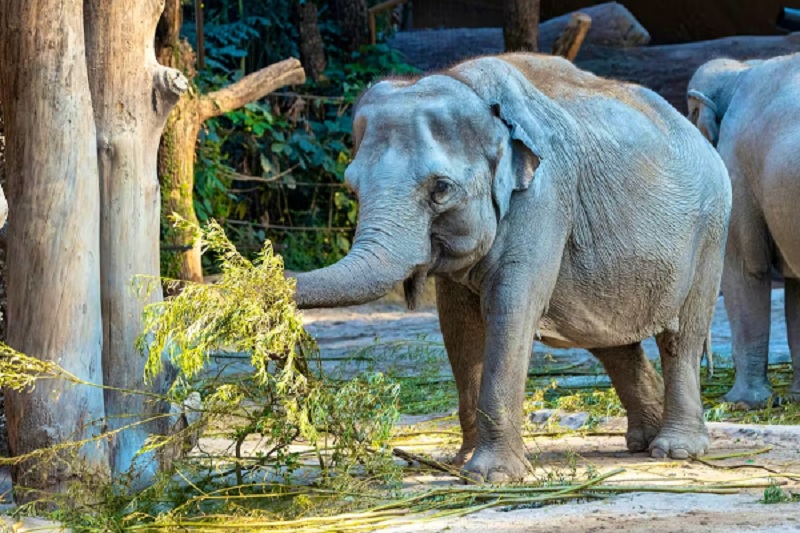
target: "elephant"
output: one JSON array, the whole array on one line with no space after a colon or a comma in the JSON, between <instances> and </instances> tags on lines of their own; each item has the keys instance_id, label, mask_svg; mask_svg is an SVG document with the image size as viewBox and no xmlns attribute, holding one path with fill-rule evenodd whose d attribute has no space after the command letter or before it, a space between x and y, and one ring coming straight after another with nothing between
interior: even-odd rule
<instances>
[{"instance_id":1,"label":"elephant","mask_svg":"<svg viewBox=\"0 0 800 533\"><path fill-rule=\"evenodd\" d=\"M789 55L766 60L740 61L729 59L715 59L701 66L689 81L687 94L689 117L699 130L717 149L728 169L733 191L733 203L723 271L722 290L725 306L731 326L732 350L736 375L734 384L724 397L724 401L755 407L764 405L773 396L767 375L771 312L772 271L783 273L785 285L785 318L794 376L787 396L800 401L800 229L800 212L797 207L800 196L800 157L797 146L800 141L800 99L796 94L800 76L800 55Z\"/></svg>"},{"instance_id":2,"label":"elephant","mask_svg":"<svg viewBox=\"0 0 800 533\"><path fill-rule=\"evenodd\" d=\"M454 462L474 481L501 482L519 480L529 472L522 435L525 386L534 339L550 346L586 348L602 362L628 413L627 448L660 457L685 458L705 453L709 444L701 399L699 367L719 288L731 195L725 167L717 153L685 118L657 94L641 86L597 77L556 56L515 53L471 59L440 72L409 78L389 78L372 85L356 102L353 121L354 155L344 178L361 201L354 240L349 254L331 266L297 275L295 296L298 308L354 305L377 299L402 281L409 306L413 307L428 275L435 277L440 326L458 390L462 445ZM653 335L657 339L663 367L664 381L646 357L640 341Z\"/></svg>"}]
</instances>

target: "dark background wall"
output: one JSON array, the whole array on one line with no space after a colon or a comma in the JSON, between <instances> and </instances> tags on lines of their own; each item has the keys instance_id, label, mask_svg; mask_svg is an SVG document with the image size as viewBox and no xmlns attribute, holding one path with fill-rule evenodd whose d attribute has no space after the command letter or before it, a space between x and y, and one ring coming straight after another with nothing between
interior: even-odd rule
<instances>
[{"instance_id":1,"label":"dark background wall","mask_svg":"<svg viewBox=\"0 0 800 533\"><path fill-rule=\"evenodd\" d=\"M653 44L663 44L713 39L735 35L767 35L780 33L775 24L780 8L784 6L800 8L800 0L626 0L621 3L630 10L651 34ZM431 28L496 27L502 26L502 0L413 0L413 24L414 29ZM541 0L542 21L591 5L601 3L605 0Z\"/></svg>"}]
</instances>

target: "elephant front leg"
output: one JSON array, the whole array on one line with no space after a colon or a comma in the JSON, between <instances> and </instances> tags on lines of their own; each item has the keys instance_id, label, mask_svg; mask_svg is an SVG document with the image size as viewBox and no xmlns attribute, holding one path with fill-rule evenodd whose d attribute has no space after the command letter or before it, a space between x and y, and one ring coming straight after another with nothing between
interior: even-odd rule
<instances>
[{"instance_id":1,"label":"elephant front leg","mask_svg":"<svg viewBox=\"0 0 800 533\"><path fill-rule=\"evenodd\" d=\"M788 392L789 399L793 401L800 401L800 280L786 276L785 281L785 310L787 333L788 341L791 355L793 374L792 384Z\"/></svg>"},{"instance_id":2,"label":"elephant front leg","mask_svg":"<svg viewBox=\"0 0 800 533\"><path fill-rule=\"evenodd\" d=\"M455 466L462 467L475 449L478 433L476 416L483 363L485 331L483 319L481 315L479 297L463 286L439 276L436 280L437 304L441 331L456 383L459 399L459 417L462 433L462 445L453 462Z\"/></svg>"},{"instance_id":3,"label":"elephant front leg","mask_svg":"<svg viewBox=\"0 0 800 533\"><path fill-rule=\"evenodd\" d=\"M481 382L477 413L478 438L476 450L464 469L465 476L477 481L502 482L521 480L530 470L522 437L523 406L526 381L534 330L532 315L525 308L499 315L490 316L487 320L487 334L483 373Z\"/></svg>"}]
</instances>

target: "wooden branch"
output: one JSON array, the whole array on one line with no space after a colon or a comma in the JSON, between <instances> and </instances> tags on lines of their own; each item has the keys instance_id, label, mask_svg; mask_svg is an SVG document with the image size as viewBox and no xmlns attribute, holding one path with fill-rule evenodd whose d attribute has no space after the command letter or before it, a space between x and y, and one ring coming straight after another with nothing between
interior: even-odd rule
<instances>
[{"instance_id":1,"label":"wooden branch","mask_svg":"<svg viewBox=\"0 0 800 533\"><path fill-rule=\"evenodd\" d=\"M564 57L570 61L573 61L577 55L584 40L591 26L592 19L584 13L579 12L575 12L572 16L567 26L562 33L556 40L553 46L553 55L558 55Z\"/></svg>"},{"instance_id":2,"label":"wooden branch","mask_svg":"<svg viewBox=\"0 0 800 533\"><path fill-rule=\"evenodd\" d=\"M198 112L201 122L213 117L238 109L248 103L255 101L284 86L304 83L306 79L301 63L296 58L289 58L253 73L222 89L208 94L198 101Z\"/></svg>"}]
</instances>

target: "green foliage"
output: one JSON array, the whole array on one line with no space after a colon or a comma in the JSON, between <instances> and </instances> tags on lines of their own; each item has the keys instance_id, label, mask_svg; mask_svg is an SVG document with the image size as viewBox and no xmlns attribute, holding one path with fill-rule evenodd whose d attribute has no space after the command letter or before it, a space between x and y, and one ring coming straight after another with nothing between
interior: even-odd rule
<instances>
[{"instance_id":1,"label":"green foliage","mask_svg":"<svg viewBox=\"0 0 800 533\"><path fill-rule=\"evenodd\" d=\"M311 80L291 94L284 92L207 122L200 136L196 168L195 205L201 223L213 218L221 221L240 249L256 251L267 238L275 242L290 270L308 270L335 262L349 251L357 216L357 201L343 185L344 170L352 158L351 111L356 98L371 83L384 75L413 73L414 69L404 64L399 54L382 44L367 46L349 56L336 47L339 29L327 19L327 9L320 9L320 25L328 60L325 79L318 82ZM248 73L290 56L297 57L297 31L292 22L291 1L261 0L244 3L217 0L207 3L205 33L207 69L199 73L197 83L202 91L216 90ZM187 24L184 33L193 41L193 24ZM260 181L235 179L241 175L257 177ZM204 267L213 269L213 261L208 258Z\"/></svg>"},{"instance_id":2,"label":"green foliage","mask_svg":"<svg viewBox=\"0 0 800 533\"><path fill-rule=\"evenodd\" d=\"M800 501L800 495L791 493L786 491L778 484L774 478L770 478L770 485L764 489L763 497L760 501L760 503L769 504L774 504Z\"/></svg>"}]
</instances>

